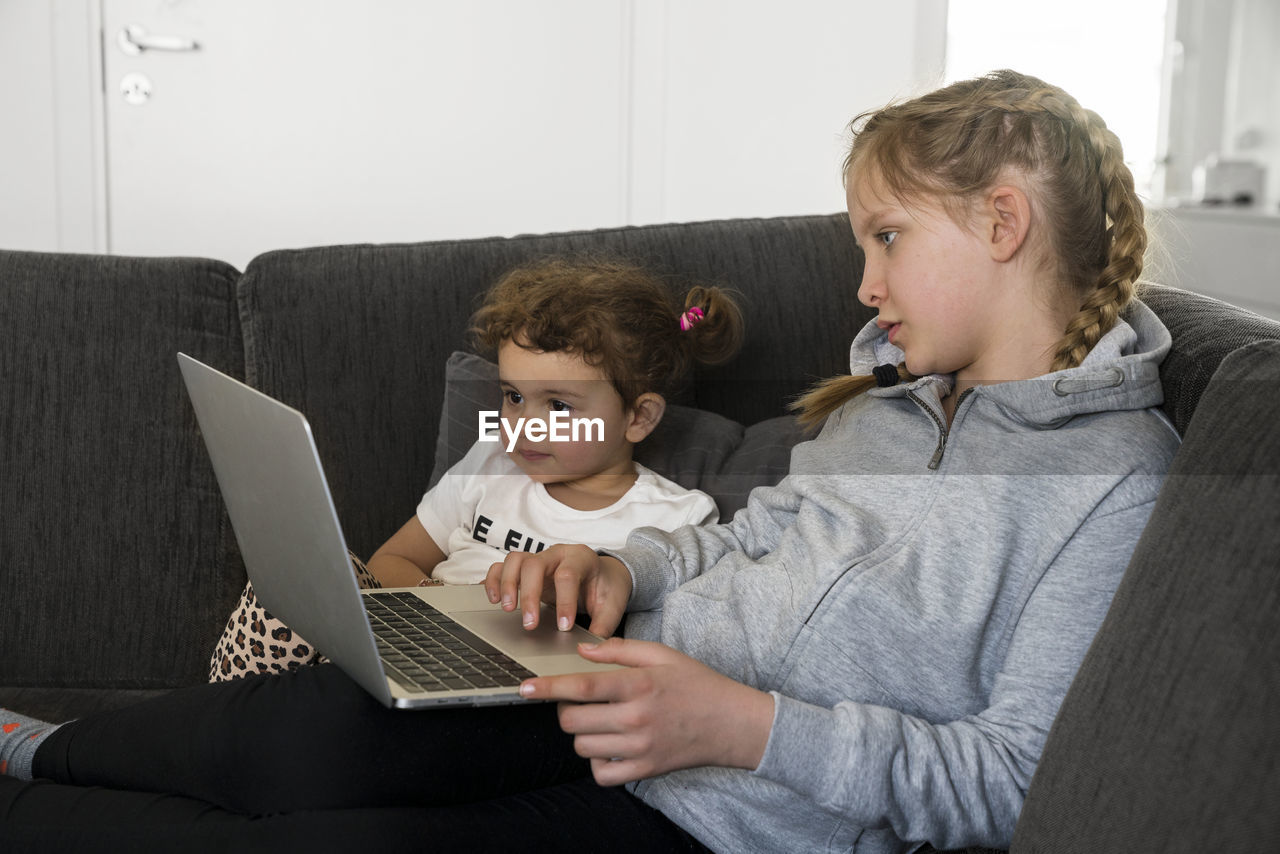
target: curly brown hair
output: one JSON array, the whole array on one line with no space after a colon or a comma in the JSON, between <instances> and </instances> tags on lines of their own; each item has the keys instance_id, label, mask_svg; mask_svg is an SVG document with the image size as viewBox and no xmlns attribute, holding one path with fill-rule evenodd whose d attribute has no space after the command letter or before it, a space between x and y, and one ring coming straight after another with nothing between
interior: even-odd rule
<instances>
[{"instance_id":1,"label":"curly brown hair","mask_svg":"<svg viewBox=\"0 0 1280 854\"><path fill-rule=\"evenodd\" d=\"M744 328L742 313L731 291L715 286L690 287L681 305L664 279L644 269L615 259L558 257L535 261L510 271L488 290L481 308L472 316L470 333L479 349L494 353L505 340L534 351L575 353L607 375L628 407L647 391L669 396L696 364L721 364L732 358L741 346ZM702 311L703 318L686 330L681 328L680 317L694 306Z\"/></svg>"}]
</instances>

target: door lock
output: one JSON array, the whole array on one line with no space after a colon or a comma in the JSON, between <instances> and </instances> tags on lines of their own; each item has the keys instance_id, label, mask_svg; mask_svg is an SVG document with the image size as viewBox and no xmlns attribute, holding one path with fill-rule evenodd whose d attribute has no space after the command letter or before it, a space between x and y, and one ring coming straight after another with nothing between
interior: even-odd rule
<instances>
[{"instance_id":1,"label":"door lock","mask_svg":"<svg viewBox=\"0 0 1280 854\"><path fill-rule=\"evenodd\" d=\"M146 75L136 72L127 73L121 80L120 88L124 98L128 104L137 106L145 104L150 98L152 91L152 85L150 80Z\"/></svg>"}]
</instances>

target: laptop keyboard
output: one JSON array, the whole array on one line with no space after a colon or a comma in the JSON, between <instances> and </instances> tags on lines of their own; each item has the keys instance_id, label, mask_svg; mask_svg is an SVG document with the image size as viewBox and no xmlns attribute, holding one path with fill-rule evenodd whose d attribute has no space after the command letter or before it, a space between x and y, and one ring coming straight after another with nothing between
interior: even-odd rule
<instances>
[{"instance_id":1,"label":"laptop keyboard","mask_svg":"<svg viewBox=\"0 0 1280 854\"><path fill-rule=\"evenodd\" d=\"M365 605L387 675L410 690L435 691L472 688L513 687L534 674L432 606L408 592L373 592L365 595Z\"/></svg>"}]
</instances>

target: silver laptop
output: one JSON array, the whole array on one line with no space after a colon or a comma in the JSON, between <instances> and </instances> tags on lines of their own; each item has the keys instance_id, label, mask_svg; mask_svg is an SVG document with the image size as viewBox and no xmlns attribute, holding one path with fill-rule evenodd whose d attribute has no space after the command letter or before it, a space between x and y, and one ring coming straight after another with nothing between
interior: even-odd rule
<instances>
[{"instance_id":1,"label":"silver laptop","mask_svg":"<svg viewBox=\"0 0 1280 854\"><path fill-rule=\"evenodd\" d=\"M383 704L403 708L524 702L518 693L519 682L526 677L608 669L577 656L577 643L599 639L579 626L568 632L556 631L554 612L546 605L537 630L524 630L519 612L506 612L488 602L482 584L360 591L309 426L303 414L180 352L177 357L249 575L261 602Z\"/></svg>"}]
</instances>

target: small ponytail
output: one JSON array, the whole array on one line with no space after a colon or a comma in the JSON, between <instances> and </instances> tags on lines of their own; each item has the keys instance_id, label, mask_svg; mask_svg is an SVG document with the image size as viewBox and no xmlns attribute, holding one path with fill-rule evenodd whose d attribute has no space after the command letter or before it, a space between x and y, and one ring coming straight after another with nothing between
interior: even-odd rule
<instances>
[{"instance_id":1,"label":"small ponytail","mask_svg":"<svg viewBox=\"0 0 1280 854\"><path fill-rule=\"evenodd\" d=\"M721 365L731 360L740 350L743 342L745 325L741 309L731 291L715 286L693 286L686 295L684 302L686 316L692 311L700 311L702 316L681 332L691 358L696 363L706 365Z\"/></svg>"},{"instance_id":2,"label":"small ponytail","mask_svg":"<svg viewBox=\"0 0 1280 854\"><path fill-rule=\"evenodd\" d=\"M829 378L816 384L790 404L788 408L797 413L797 419L804 428L811 431L821 427L826 418L850 400L874 387L913 381L917 378L908 371L904 363L896 367L897 378L896 383L882 380L882 366L877 367L875 373L864 375L843 375Z\"/></svg>"}]
</instances>

